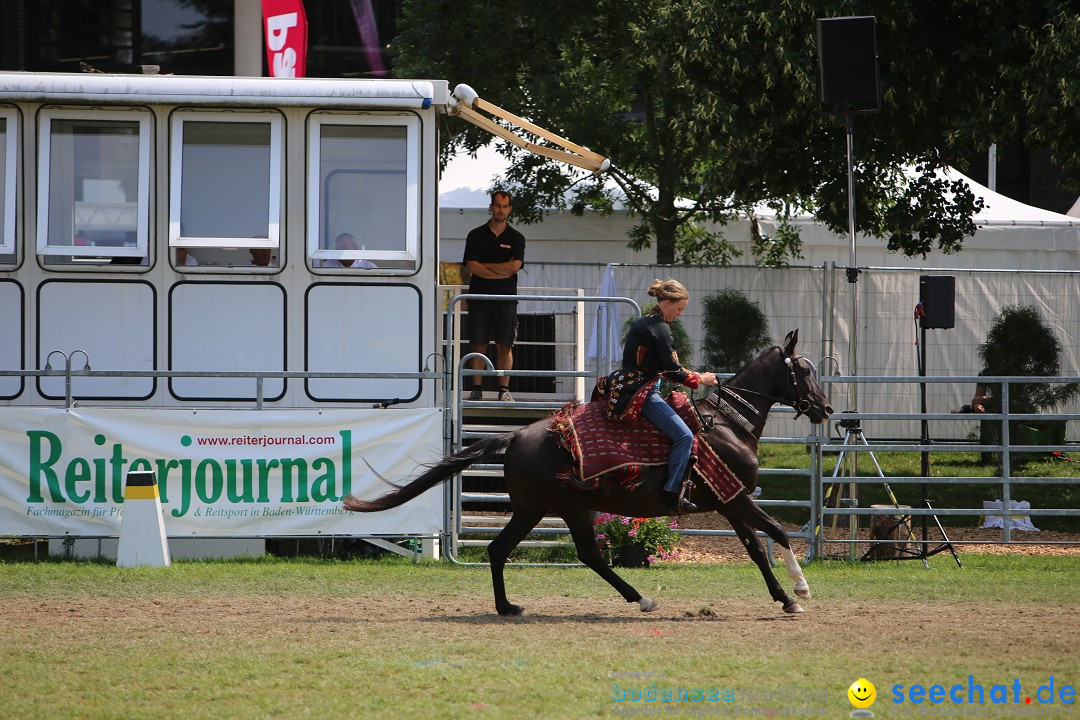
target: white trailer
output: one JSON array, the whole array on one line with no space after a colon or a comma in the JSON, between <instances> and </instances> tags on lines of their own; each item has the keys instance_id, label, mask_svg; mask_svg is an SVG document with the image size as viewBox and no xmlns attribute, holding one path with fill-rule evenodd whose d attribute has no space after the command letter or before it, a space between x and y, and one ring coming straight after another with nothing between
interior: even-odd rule
<instances>
[{"instance_id":1,"label":"white trailer","mask_svg":"<svg viewBox=\"0 0 1080 720\"><path fill-rule=\"evenodd\" d=\"M399 477L443 452L444 418L432 357L438 348L437 116L450 102L447 82L77 74L0 73L0 454L0 536L116 538L127 471L148 469L156 472L170 538L245 538L414 534L434 539L444 528L444 502L437 492L398 512L365 517L339 510L344 494L377 492L382 476Z\"/></svg>"}]
</instances>

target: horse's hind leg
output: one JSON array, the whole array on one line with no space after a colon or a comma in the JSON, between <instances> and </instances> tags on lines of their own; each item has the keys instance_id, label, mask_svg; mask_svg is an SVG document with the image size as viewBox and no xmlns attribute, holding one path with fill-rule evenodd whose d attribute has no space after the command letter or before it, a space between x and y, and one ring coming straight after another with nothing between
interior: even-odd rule
<instances>
[{"instance_id":1,"label":"horse's hind leg","mask_svg":"<svg viewBox=\"0 0 1080 720\"><path fill-rule=\"evenodd\" d=\"M581 562L598 574L610 584L629 602L637 602L642 612L650 612L658 608L659 604L647 597L643 596L611 569L606 562L595 541L590 512L587 508L580 508L563 515L574 542L578 556Z\"/></svg>"},{"instance_id":2,"label":"horse's hind leg","mask_svg":"<svg viewBox=\"0 0 1080 720\"><path fill-rule=\"evenodd\" d=\"M509 603L506 595L504 581L504 567L512 551L543 518L543 511L525 510L516 509L504 528L488 546L488 552L492 578L496 609L499 614L516 616L524 614L524 610L521 606Z\"/></svg>"}]
</instances>

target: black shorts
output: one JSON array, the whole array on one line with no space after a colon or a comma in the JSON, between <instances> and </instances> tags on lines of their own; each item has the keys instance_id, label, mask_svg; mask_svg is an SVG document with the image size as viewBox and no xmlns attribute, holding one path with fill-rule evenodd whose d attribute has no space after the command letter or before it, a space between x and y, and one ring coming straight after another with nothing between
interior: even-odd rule
<instances>
[{"instance_id":1,"label":"black shorts","mask_svg":"<svg viewBox=\"0 0 1080 720\"><path fill-rule=\"evenodd\" d=\"M486 302L469 301L469 345L487 345L491 339L497 344L513 348L517 333L517 302Z\"/></svg>"}]
</instances>

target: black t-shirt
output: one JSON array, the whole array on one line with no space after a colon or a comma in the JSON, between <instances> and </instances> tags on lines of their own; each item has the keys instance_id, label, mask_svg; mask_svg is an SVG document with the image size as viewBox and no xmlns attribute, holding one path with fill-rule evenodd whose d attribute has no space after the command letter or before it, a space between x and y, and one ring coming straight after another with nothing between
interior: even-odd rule
<instances>
[{"instance_id":1,"label":"black t-shirt","mask_svg":"<svg viewBox=\"0 0 1080 720\"><path fill-rule=\"evenodd\" d=\"M494 234L487 223L470 231L466 239L463 262L475 261L483 263L500 263L515 260L524 261L525 238L520 232L508 225L498 237ZM517 295L517 273L509 277L495 279L483 278L473 275L469 285L469 294Z\"/></svg>"}]
</instances>

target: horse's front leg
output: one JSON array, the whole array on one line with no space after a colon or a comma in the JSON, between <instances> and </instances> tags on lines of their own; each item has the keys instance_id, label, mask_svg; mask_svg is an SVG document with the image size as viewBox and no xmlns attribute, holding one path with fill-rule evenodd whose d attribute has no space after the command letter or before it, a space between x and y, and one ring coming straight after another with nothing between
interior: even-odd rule
<instances>
[{"instance_id":1,"label":"horse's front leg","mask_svg":"<svg viewBox=\"0 0 1080 720\"><path fill-rule=\"evenodd\" d=\"M804 599L811 599L811 592L809 586L802 571L802 568L797 559L789 544L787 545L780 544L780 554L784 561L788 575L794 582L794 589L797 596ZM786 541L786 532L783 537Z\"/></svg>"},{"instance_id":2,"label":"horse's front leg","mask_svg":"<svg viewBox=\"0 0 1080 720\"><path fill-rule=\"evenodd\" d=\"M779 547L788 576L794 581L794 589L797 596L804 599L811 599L811 594L808 583L803 574L802 569L791 549L790 540L780 524L755 503L747 497L747 522L751 527L759 529L767 534Z\"/></svg>"},{"instance_id":3,"label":"horse's front leg","mask_svg":"<svg viewBox=\"0 0 1080 720\"><path fill-rule=\"evenodd\" d=\"M782 603L784 611L788 613L800 613L804 612L803 608L785 592L773 573L764 550L754 531L744 520L728 517L730 523L752 559L758 567L774 600Z\"/></svg>"},{"instance_id":4,"label":"horse's front leg","mask_svg":"<svg viewBox=\"0 0 1080 720\"><path fill-rule=\"evenodd\" d=\"M780 554L784 561L788 577L795 581L795 594L805 600L810 600L810 586L792 549L792 542L779 524L755 502L747 495L740 495L729 503L731 512L737 512L747 525L769 535L773 542L780 546Z\"/></svg>"}]
</instances>

